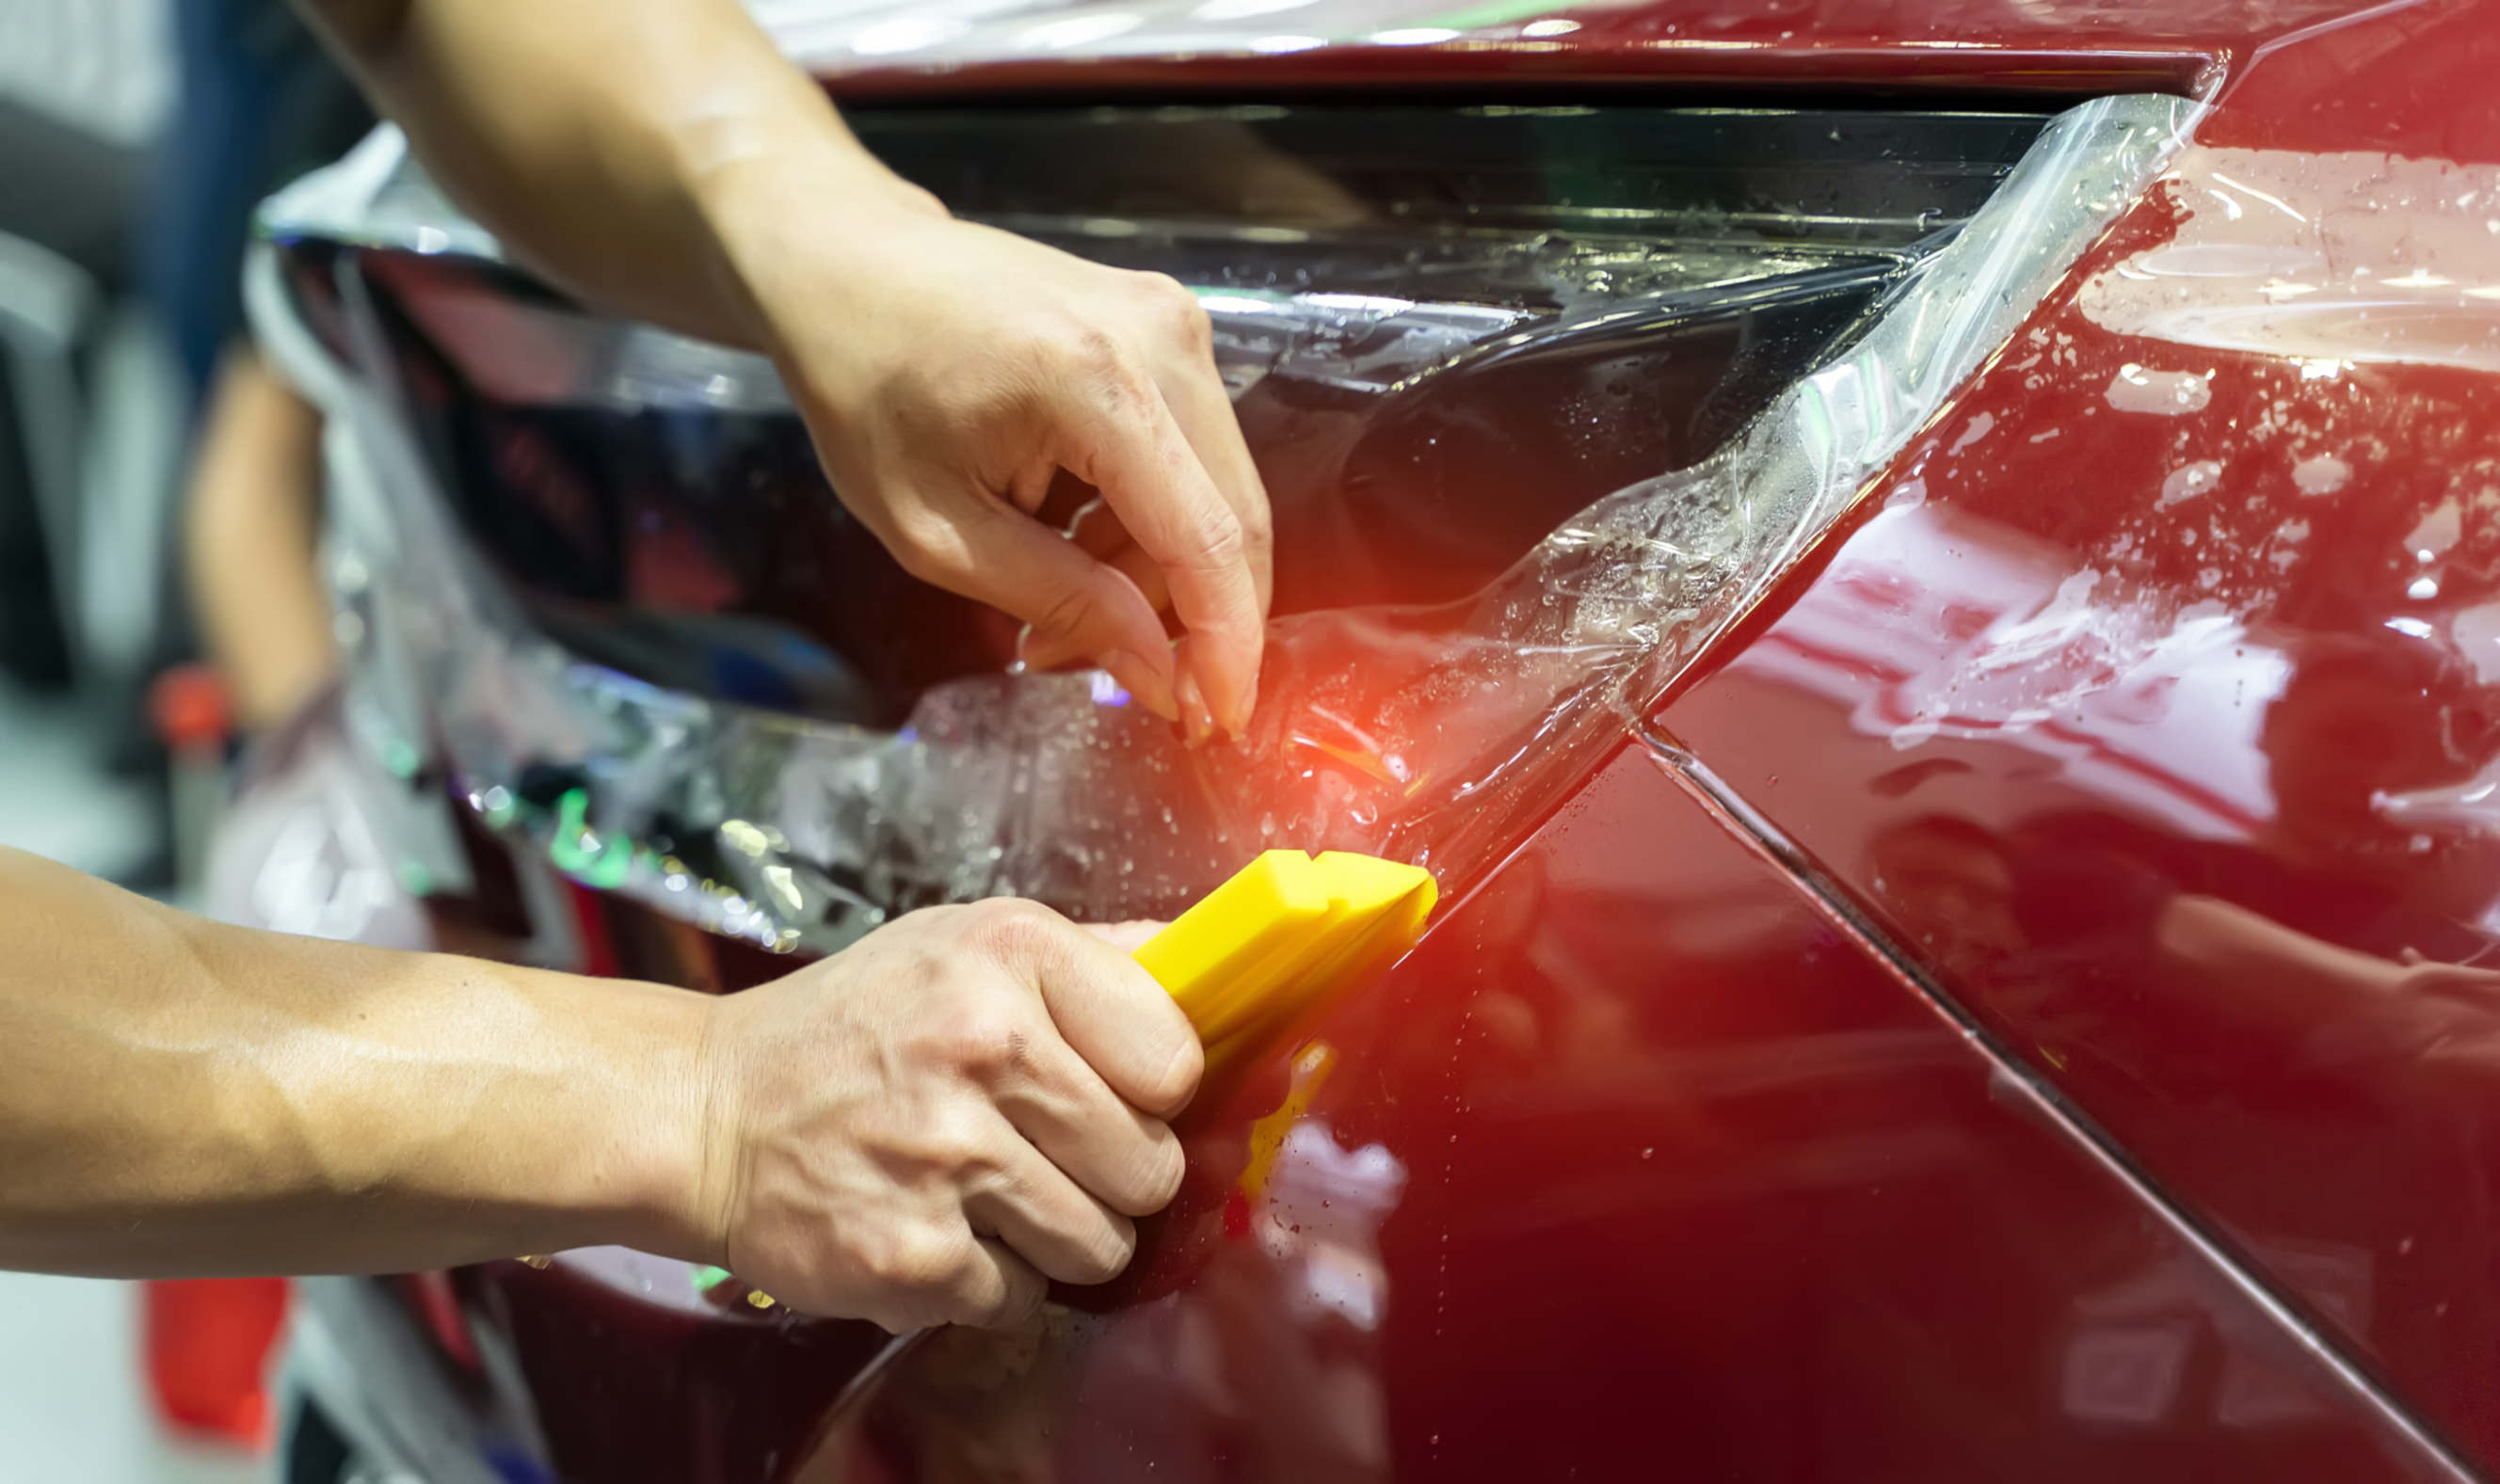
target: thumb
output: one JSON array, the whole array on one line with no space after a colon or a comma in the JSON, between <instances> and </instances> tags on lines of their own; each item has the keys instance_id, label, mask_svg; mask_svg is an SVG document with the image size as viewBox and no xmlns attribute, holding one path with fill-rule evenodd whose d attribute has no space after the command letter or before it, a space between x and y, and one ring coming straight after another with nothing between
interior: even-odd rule
<instances>
[{"instance_id":1,"label":"thumb","mask_svg":"<svg viewBox=\"0 0 2500 1484\"><path fill-rule=\"evenodd\" d=\"M1091 656L1147 708L1168 719L1177 718L1173 658L1161 620L1134 580L1029 515L979 491L960 489L930 499L916 537L894 542L897 557L913 575L965 597L992 605L1033 627L1024 648L1030 654Z\"/></svg>"}]
</instances>

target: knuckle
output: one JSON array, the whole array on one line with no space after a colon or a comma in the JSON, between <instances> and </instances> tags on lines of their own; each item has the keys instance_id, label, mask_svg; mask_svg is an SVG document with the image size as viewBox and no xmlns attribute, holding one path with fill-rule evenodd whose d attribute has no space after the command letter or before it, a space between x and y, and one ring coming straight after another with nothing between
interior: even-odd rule
<instances>
[{"instance_id":1,"label":"knuckle","mask_svg":"<svg viewBox=\"0 0 2500 1484\"><path fill-rule=\"evenodd\" d=\"M1147 292L1162 312L1194 351L1211 346L1212 331L1209 316L1198 298L1190 289L1168 274L1150 273L1144 274Z\"/></svg>"},{"instance_id":2,"label":"knuckle","mask_svg":"<svg viewBox=\"0 0 2500 1484\"><path fill-rule=\"evenodd\" d=\"M1194 535L1190 555L1194 565L1210 569L1235 565L1246 560L1247 542L1243 522L1238 516L1228 510L1212 515Z\"/></svg>"},{"instance_id":3,"label":"knuckle","mask_svg":"<svg viewBox=\"0 0 2500 1484\"><path fill-rule=\"evenodd\" d=\"M1035 1032L1026 1018L997 1006L979 1006L959 1014L947 1030L944 1055L958 1072L979 1085L990 1086L1028 1075L1036 1062ZM945 1147L958 1168L975 1162L977 1145L968 1140L949 1141Z\"/></svg>"},{"instance_id":4,"label":"knuckle","mask_svg":"<svg viewBox=\"0 0 2500 1484\"><path fill-rule=\"evenodd\" d=\"M952 1113L939 1113L927 1136L926 1160L942 1172L949 1183L960 1189L998 1182L999 1162L988 1128L969 1108L958 1106Z\"/></svg>"},{"instance_id":5,"label":"knuckle","mask_svg":"<svg viewBox=\"0 0 2500 1484\"><path fill-rule=\"evenodd\" d=\"M1071 329L1066 336L1066 344L1072 359L1081 365L1092 368L1100 374L1125 369L1127 362L1127 350L1119 337L1097 323L1087 322Z\"/></svg>"},{"instance_id":6,"label":"knuckle","mask_svg":"<svg viewBox=\"0 0 2500 1484\"><path fill-rule=\"evenodd\" d=\"M1273 550L1273 527L1272 516L1263 501L1249 511L1236 513L1242 544L1246 550L1254 554L1264 555Z\"/></svg>"},{"instance_id":7,"label":"knuckle","mask_svg":"<svg viewBox=\"0 0 2500 1484\"><path fill-rule=\"evenodd\" d=\"M872 1246L866 1265L872 1281L896 1294L903 1308L915 1309L957 1287L970 1264L970 1241L968 1234L943 1231L932 1225L912 1223L890 1230Z\"/></svg>"},{"instance_id":8,"label":"knuckle","mask_svg":"<svg viewBox=\"0 0 2500 1484\"><path fill-rule=\"evenodd\" d=\"M954 1321L981 1329L1005 1329L1023 1322L1037 1309L1045 1292L1038 1286L1010 1281L999 1285L975 1277L968 1280L954 1297Z\"/></svg>"},{"instance_id":9,"label":"knuckle","mask_svg":"<svg viewBox=\"0 0 2500 1484\"><path fill-rule=\"evenodd\" d=\"M1066 923L1057 914L1030 899L1003 897L984 900L968 908L970 932L975 945L993 956L1007 961L1025 961L1052 952Z\"/></svg>"},{"instance_id":10,"label":"knuckle","mask_svg":"<svg viewBox=\"0 0 2500 1484\"><path fill-rule=\"evenodd\" d=\"M891 531L885 543L899 565L914 579L939 585L958 575L962 566L958 534L948 518L917 501L904 501L886 516Z\"/></svg>"}]
</instances>

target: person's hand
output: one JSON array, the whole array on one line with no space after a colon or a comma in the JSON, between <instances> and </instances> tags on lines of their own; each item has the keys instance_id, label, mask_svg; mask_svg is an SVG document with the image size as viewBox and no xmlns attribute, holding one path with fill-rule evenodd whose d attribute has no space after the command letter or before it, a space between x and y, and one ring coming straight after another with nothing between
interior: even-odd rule
<instances>
[{"instance_id":1,"label":"person's hand","mask_svg":"<svg viewBox=\"0 0 2500 1484\"><path fill-rule=\"evenodd\" d=\"M439 179L522 258L593 302L685 332L757 346L774 356L841 499L912 573L1031 623L1031 661L1100 661L1147 705L1203 734L1209 719L1238 733L1251 713L1264 637L1269 537L1265 496L1212 362L1207 321L1189 295L1166 277L1102 268L1003 233L952 221L935 198L885 170L847 131L819 82L789 62L738 0L533 0L526 4L433 5L311 0L309 5ZM1097 491L1118 526L1075 545L1034 517L1061 470ZM1233 151L1214 164L1249 177L1258 196L1333 216L1353 206ZM1186 632L1176 659L1156 612L1165 599Z\"/></svg>"},{"instance_id":2,"label":"person's hand","mask_svg":"<svg viewBox=\"0 0 2500 1484\"><path fill-rule=\"evenodd\" d=\"M914 576L1001 608L1032 626L1023 658L1043 667L1085 658L1111 671L1142 703L1202 735L1209 723L1238 734L1254 703L1269 590L1270 529L1265 493L1212 360L1208 319L1187 289L1166 276L1106 268L987 227L954 221L926 197L890 187L793 192L784 184L772 210L730 212L731 256L766 341L794 392L837 493ZM1036 516L1061 470L1098 491L1107 518L1069 539ZM1158 611L1168 605L1185 630L1176 662Z\"/></svg>"},{"instance_id":3,"label":"person's hand","mask_svg":"<svg viewBox=\"0 0 2500 1484\"><path fill-rule=\"evenodd\" d=\"M1031 1312L1050 1280L1104 1281L1125 1267L1135 1242L1131 1218L1160 1210L1179 1188L1182 1149L1165 1122L1195 1091L1202 1056L1191 1025L1149 975L1109 941L1030 902L1003 900L913 912L836 956L715 1005L707 1044L706 1240L732 1272L804 1312L869 1319L894 1332L942 1323L1006 1324Z\"/></svg>"}]
</instances>

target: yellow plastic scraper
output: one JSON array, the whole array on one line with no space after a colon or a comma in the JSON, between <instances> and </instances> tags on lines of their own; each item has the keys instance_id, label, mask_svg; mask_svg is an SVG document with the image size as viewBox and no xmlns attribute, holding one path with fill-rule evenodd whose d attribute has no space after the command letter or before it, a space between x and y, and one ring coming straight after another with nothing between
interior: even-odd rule
<instances>
[{"instance_id":1,"label":"yellow plastic scraper","mask_svg":"<svg viewBox=\"0 0 2500 1484\"><path fill-rule=\"evenodd\" d=\"M1171 994L1210 1048L1231 1035L1379 972L1418 941L1438 894L1433 879L1422 868L1359 855L1280 850L1264 853L1135 952L1135 958Z\"/></svg>"}]
</instances>

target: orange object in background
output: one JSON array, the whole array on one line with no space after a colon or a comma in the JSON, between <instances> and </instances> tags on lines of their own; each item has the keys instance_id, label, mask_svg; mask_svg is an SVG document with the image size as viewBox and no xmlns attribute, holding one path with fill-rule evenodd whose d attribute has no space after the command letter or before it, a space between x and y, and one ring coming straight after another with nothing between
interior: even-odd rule
<instances>
[{"instance_id":1,"label":"orange object in background","mask_svg":"<svg viewBox=\"0 0 2500 1484\"><path fill-rule=\"evenodd\" d=\"M181 890L199 890L210 839L227 797L226 754L232 727L232 707L226 688L214 669L203 663L172 665L157 675L148 692L150 718L168 755L176 882Z\"/></svg>"},{"instance_id":2,"label":"orange object in background","mask_svg":"<svg viewBox=\"0 0 2500 1484\"><path fill-rule=\"evenodd\" d=\"M149 1281L144 1285L144 1360L158 1412L170 1426L255 1452L268 1451L274 1439L274 1408L263 1381L289 1299L285 1279L254 1277ZM228 697L221 680L205 664L172 666L158 676L150 692L151 717L171 758L179 882L196 888L208 836L223 800L225 749L232 725Z\"/></svg>"},{"instance_id":3,"label":"orange object in background","mask_svg":"<svg viewBox=\"0 0 2500 1484\"><path fill-rule=\"evenodd\" d=\"M198 748L222 748L232 728L231 705L225 685L211 666L190 663L170 666L158 674L149 689L149 711L153 726L169 750L177 752Z\"/></svg>"},{"instance_id":4,"label":"orange object in background","mask_svg":"<svg viewBox=\"0 0 2500 1484\"><path fill-rule=\"evenodd\" d=\"M150 1390L163 1420L180 1431L209 1436L253 1452L267 1452L274 1439L274 1408L264 1378L289 1303L286 1279L252 1277L148 1281L144 1286L144 1350Z\"/></svg>"}]
</instances>

